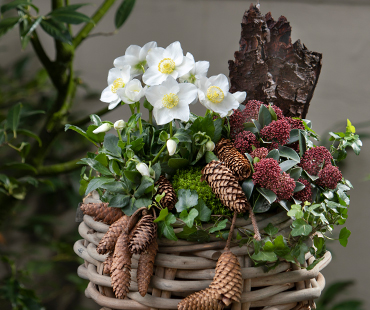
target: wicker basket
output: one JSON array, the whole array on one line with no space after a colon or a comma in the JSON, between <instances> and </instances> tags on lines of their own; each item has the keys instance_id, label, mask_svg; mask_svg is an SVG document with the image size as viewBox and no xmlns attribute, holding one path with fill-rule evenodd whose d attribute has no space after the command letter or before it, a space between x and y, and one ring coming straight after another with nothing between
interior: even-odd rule
<instances>
[{"instance_id":1,"label":"wicker basket","mask_svg":"<svg viewBox=\"0 0 370 310\"><path fill-rule=\"evenodd\" d=\"M89 216L85 215L79 227L79 232L83 239L76 242L74 246L75 253L86 261L78 269L79 276L90 281L85 293L87 297L91 298L105 310L114 309L177 309L177 304L181 299L190 294L208 287L214 276L216 262L225 246L225 242L211 239L209 243L203 244L181 241L159 240L159 250L155 263L155 271L148 294L144 297L139 294L136 279L136 272L139 255L133 255L131 275L132 279L128 299L115 299L112 289L110 276L102 274L103 263L107 255L99 255L96 251L97 245L109 226L100 222L96 222ZM325 280L320 271L330 263L331 259L330 251L326 253L323 260L311 270L302 269L294 264L282 262L274 269L266 273L263 267L252 267L247 246L230 248L232 252L238 256L242 269L242 276L244 280L244 285L241 303L232 305L230 309L251 310L262 309L266 310L311 309L316 308L313 300L319 297L325 285ZM282 234L290 225L290 221L285 212L268 217L259 218L258 224L261 230L270 223L280 228ZM308 265L315 259L308 253L305 258ZM251 229L249 222L245 220L246 227Z\"/></svg>"}]
</instances>

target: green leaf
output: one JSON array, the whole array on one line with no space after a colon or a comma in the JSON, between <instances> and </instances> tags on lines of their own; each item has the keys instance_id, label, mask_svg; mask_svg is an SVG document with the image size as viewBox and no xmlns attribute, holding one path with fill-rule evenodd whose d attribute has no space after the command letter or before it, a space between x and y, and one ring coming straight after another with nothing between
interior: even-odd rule
<instances>
[{"instance_id":1,"label":"green leaf","mask_svg":"<svg viewBox=\"0 0 370 310\"><path fill-rule=\"evenodd\" d=\"M304 189L305 187L306 186L302 183L297 181L295 181L296 186L294 190L294 194L296 192L298 192Z\"/></svg>"},{"instance_id":2,"label":"green leaf","mask_svg":"<svg viewBox=\"0 0 370 310\"><path fill-rule=\"evenodd\" d=\"M294 160L299 163L300 162L300 158L298 154L291 148L284 146L279 146L279 150L280 156Z\"/></svg>"},{"instance_id":3,"label":"green leaf","mask_svg":"<svg viewBox=\"0 0 370 310\"><path fill-rule=\"evenodd\" d=\"M133 197L131 197L131 200L130 200L128 205L126 207L122 208L122 212L123 211L125 215L130 216L136 211L135 205L136 201L137 200Z\"/></svg>"},{"instance_id":4,"label":"green leaf","mask_svg":"<svg viewBox=\"0 0 370 310\"><path fill-rule=\"evenodd\" d=\"M26 170L34 172L36 175L37 173L37 172L36 168L29 164L24 163L12 162L11 163L7 163L2 165L0 168L1 170L6 169L22 170Z\"/></svg>"},{"instance_id":5,"label":"green leaf","mask_svg":"<svg viewBox=\"0 0 370 310\"><path fill-rule=\"evenodd\" d=\"M142 176L138 171L134 171L126 170L125 169L124 174L127 178L129 180L134 183L139 184L141 181Z\"/></svg>"},{"instance_id":6,"label":"green leaf","mask_svg":"<svg viewBox=\"0 0 370 310\"><path fill-rule=\"evenodd\" d=\"M107 168L101 164L101 163L94 159L90 158L84 158L77 162L77 164L86 164L88 165L95 170L104 175L112 175L112 172Z\"/></svg>"},{"instance_id":7,"label":"green leaf","mask_svg":"<svg viewBox=\"0 0 370 310\"><path fill-rule=\"evenodd\" d=\"M154 180L151 178L147 176L142 176L140 185L139 186L135 192L134 196L137 198L138 198L147 193L150 193L154 188Z\"/></svg>"},{"instance_id":8,"label":"green leaf","mask_svg":"<svg viewBox=\"0 0 370 310\"><path fill-rule=\"evenodd\" d=\"M199 214L198 211L194 208L192 208L188 214L187 210L183 210L180 214L180 218L189 228L192 227L195 219L198 215Z\"/></svg>"},{"instance_id":9,"label":"green leaf","mask_svg":"<svg viewBox=\"0 0 370 310\"><path fill-rule=\"evenodd\" d=\"M171 225L172 224L176 222L176 217L172 214L168 214L165 219L165 221L162 221L158 223L158 231L160 236L164 235L167 239L173 240L176 241L178 240Z\"/></svg>"},{"instance_id":10,"label":"green leaf","mask_svg":"<svg viewBox=\"0 0 370 310\"><path fill-rule=\"evenodd\" d=\"M205 156L206 163L208 163L214 160L217 161L218 161L218 157L212 152L208 151L206 151Z\"/></svg>"},{"instance_id":11,"label":"green leaf","mask_svg":"<svg viewBox=\"0 0 370 310\"><path fill-rule=\"evenodd\" d=\"M98 126L98 127L102 125L102 122L99 116L95 114L91 114L90 116L90 120L92 121L94 125Z\"/></svg>"},{"instance_id":12,"label":"green leaf","mask_svg":"<svg viewBox=\"0 0 370 310\"><path fill-rule=\"evenodd\" d=\"M191 144L192 140L191 135L189 134L187 130L181 128L179 129L178 129L173 137L178 139L179 142L190 142Z\"/></svg>"},{"instance_id":13,"label":"green leaf","mask_svg":"<svg viewBox=\"0 0 370 310\"><path fill-rule=\"evenodd\" d=\"M211 137L213 142L216 143L221 139L221 135L223 126L223 119L221 118L217 118L217 119L213 121L215 130L214 133L213 138Z\"/></svg>"},{"instance_id":14,"label":"green leaf","mask_svg":"<svg viewBox=\"0 0 370 310\"><path fill-rule=\"evenodd\" d=\"M196 232L189 234L187 240L193 242L204 243L209 242L210 238L210 236L208 232L203 230L197 230Z\"/></svg>"},{"instance_id":15,"label":"green leaf","mask_svg":"<svg viewBox=\"0 0 370 310\"><path fill-rule=\"evenodd\" d=\"M303 130L299 130L298 138L299 142L299 148L300 156L302 157L303 155L306 151L306 140L304 132L301 131Z\"/></svg>"},{"instance_id":16,"label":"green leaf","mask_svg":"<svg viewBox=\"0 0 370 310\"><path fill-rule=\"evenodd\" d=\"M342 246L345 247L347 246L349 236L351 235L351 231L349 230L345 227L341 229L339 236L339 241Z\"/></svg>"},{"instance_id":17,"label":"green leaf","mask_svg":"<svg viewBox=\"0 0 370 310\"><path fill-rule=\"evenodd\" d=\"M303 211L302 210L301 205L297 204L293 205L292 205L290 210L288 211L287 215L291 217L295 217L297 219L301 219L304 215Z\"/></svg>"},{"instance_id":18,"label":"green leaf","mask_svg":"<svg viewBox=\"0 0 370 310\"><path fill-rule=\"evenodd\" d=\"M293 160L288 160L281 162L279 165L283 172L284 172L290 169L296 165L297 165L297 161Z\"/></svg>"},{"instance_id":19,"label":"green leaf","mask_svg":"<svg viewBox=\"0 0 370 310\"><path fill-rule=\"evenodd\" d=\"M290 136L288 141L287 144L290 144L295 142L299 140L299 129L292 129L290 132Z\"/></svg>"},{"instance_id":20,"label":"green leaf","mask_svg":"<svg viewBox=\"0 0 370 310\"><path fill-rule=\"evenodd\" d=\"M316 252L317 255L320 256L324 254L326 250L325 243L325 239L320 237L316 235L315 235L313 239L314 241L314 245L316 248L317 249Z\"/></svg>"},{"instance_id":21,"label":"green leaf","mask_svg":"<svg viewBox=\"0 0 370 310\"><path fill-rule=\"evenodd\" d=\"M143 142L143 138L138 138L140 139L137 139L133 141L131 141L131 148L134 152L138 152L144 147L145 143Z\"/></svg>"},{"instance_id":22,"label":"green leaf","mask_svg":"<svg viewBox=\"0 0 370 310\"><path fill-rule=\"evenodd\" d=\"M13 131L14 138L18 137L17 136L17 129L19 124L22 105L21 103L18 103L9 110L7 117L7 128L8 128Z\"/></svg>"},{"instance_id":23,"label":"green leaf","mask_svg":"<svg viewBox=\"0 0 370 310\"><path fill-rule=\"evenodd\" d=\"M268 107L268 109L271 115L272 120L276 120L275 121L277 120L277 116L274 110L270 104Z\"/></svg>"},{"instance_id":24,"label":"green leaf","mask_svg":"<svg viewBox=\"0 0 370 310\"><path fill-rule=\"evenodd\" d=\"M356 132L355 128L351 123L349 119L347 119L347 123L346 132L354 133Z\"/></svg>"},{"instance_id":25,"label":"green leaf","mask_svg":"<svg viewBox=\"0 0 370 310\"><path fill-rule=\"evenodd\" d=\"M277 197L275 193L268 189L260 187L258 187L256 188L259 193L271 204L275 201Z\"/></svg>"},{"instance_id":26,"label":"green leaf","mask_svg":"<svg viewBox=\"0 0 370 310\"><path fill-rule=\"evenodd\" d=\"M116 13L115 18L115 26L117 29L121 27L125 22L131 13L135 4L135 0L123 0Z\"/></svg>"},{"instance_id":27,"label":"green leaf","mask_svg":"<svg viewBox=\"0 0 370 310\"><path fill-rule=\"evenodd\" d=\"M335 282L325 289L321 297L320 298L320 303L319 301L320 306L325 306L331 303L337 296L341 296L348 288L349 287L354 285L354 281L337 281L339 282ZM347 310L355 310L351 308L350 308Z\"/></svg>"},{"instance_id":28,"label":"green leaf","mask_svg":"<svg viewBox=\"0 0 370 310\"><path fill-rule=\"evenodd\" d=\"M168 208L163 209L161 210L159 216L152 222L158 223L156 222L164 221L166 217L169 213L168 212Z\"/></svg>"},{"instance_id":29,"label":"green leaf","mask_svg":"<svg viewBox=\"0 0 370 310\"><path fill-rule=\"evenodd\" d=\"M203 222L209 222L211 217L212 211L212 210L208 208L203 200L204 199L199 198L198 200L198 204L194 207L198 212L199 213L196 219L197 219Z\"/></svg>"},{"instance_id":30,"label":"green leaf","mask_svg":"<svg viewBox=\"0 0 370 310\"><path fill-rule=\"evenodd\" d=\"M289 173L291 178L293 178L296 182L301 176L302 172L302 168L300 167L295 167L297 168L292 168Z\"/></svg>"},{"instance_id":31,"label":"green leaf","mask_svg":"<svg viewBox=\"0 0 370 310\"><path fill-rule=\"evenodd\" d=\"M209 231L209 233L214 233L214 232L222 230L226 228L226 224L228 221L228 219L225 219L221 221L216 225L218 226L212 227Z\"/></svg>"},{"instance_id":32,"label":"green leaf","mask_svg":"<svg viewBox=\"0 0 370 310\"><path fill-rule=\"evenodd\" d=\"M263 195L258 195L258 197L253 207L253 211L256 213L262 213L266 212L271 208L271 204L265 199Z\"/></svg>"},{"instance_id":33,"label":"green leaf","mask_svg":"<svg viewBox=\"0 0 370 310\"><path fill-rule=\"evenodd\" d=\"M308 271L313 269L318 263L324 259L324 257L320 257L322 258L316 259L306 268Z\"/></svg>"},{"instance_id":34,"label":"green leaf","mask_svg":"<svg viewBox=\"0 0 370 310\"><path fill-rule=\"evenodd\" d=\"M184 189L180 189L178 192L178 201L175 206L177 211L177 212L181 213L184 210L188 209L197 205L198 203L198 195L196 191L194 190Z\"/></svg>"},{"instance_id":35,"label":"green leaf","mask_svg":"<svg viewBox=\"0 0 370 310\"><path fill-rule=\"evenodd\" d=\"M190 228L188 226L184 226L182 231L181 232L176 234L177 237L183 239L188 239L190 235L196 232L197 232L197 228L194 226Z\"/></svg>"},{"instance_id":36,"label":"green leaf","mask_svg":"<svg viewBox=\"0 0 370 310\"><path fill-rule=\"evenodd\" d=\"M105 133L103 132L96 134L92 131L99 127L95 125L90 125L86 131L87 136L93 141L97 142L98 143L102 143L104 141Z\"/></svg>"},{"instance_id":37,"label":"green leaf","mask_svg":"<svg viewBox=\"0 0 370 310\"><path fill-rule=\"evenodd\" d=\"M170 158L168 162L168 166L171 168L177 169L181 169L189 166L190 163L188 159L178 158Z\"/></svg>"},{"instance_id":38,"label":"green leaf","mask_svg":"<svg viewBox=\"0 0 370 310\"><path fill-rule=\"evenodd\" d=\"M40 138L34 133L28 130L24 129L17 129L17 134L22 134L33 138L36 139L39 145L40 148L42 146L42 142Z\"/></svg>"},{"instance_id":39,"label":"green leaf","mask_svg":"<svg viewBox=\"0 0 370 310\"><path fill-rule=\"evenodd\" d=\"M166 142L168 138L168 133L165 131L163 129L160 133L158 139L160 140L157 142L161 142L160 141L164 143L166 143Z\"/></svg>"},{"instance_id":40,"label":"green leaf","mask_svg":"<svg viewBox=\"0 0 370 310\"><path fill-rule=\"evenodd\" d=\"M5 18L0 21L0 36L4 35L5 33L13 28L20 22L21 18L19 17L8 17L10 18Z\"/></svg>"},{"instance_id":41,"label":"green leaf","mask_svg":"<svg viewBox=\"0 0 370 310\"><path fill-rule=\"evenodd\" d=\"M267 251L259 251L259 253L258 254L254 253L251 257L253 260L267 262L274 262L278 259L277 255L273 252Z\"/></svg>"},{"instance_id":42,"label":"green leaf","mask_svg":"<svg viewBox=\"0 0 370 310\"><path fill-rule=\"evenodd\" d=\"M119 166L117 162L118 161L112 160L110 160L109 163L109 169L112 173L116 175L121 176L122 174L119 168Z\"/></svg>"},{"instance_id":43,"label":"green leaf","mask_svg":"<svg viewBox=\"0 0 370 310\"><path fill-rule=\"evenodd\" d=\"M38 187L39 181L33 177L29 176L25 176L20 178L19 177L18 181L24 183L28 183L34 186L34 187ZM1 178L0 181L1 183Z\"/></svg>"},{"instance_id":44,"label":"green leaf","mask_svg":"<svg viewBox=\"0 0 370 310\"><path fill-rule=\"evenodd\" d=\"M155 172L155 176L154 180L155 182L158 181L159 178L161 174L161 167L160 163L157 163L155 164L151 167L154 171Z\"/></svg>"},{"instance_id":45,"label":"green leaf","mask_svg":"<svg viewBox=\"0 0 370 310\"><path fill-rule=\"evenodd\" d=\"M277 234L279 230L276 226L275 228L270 222L267 226L267 227L264 228L265 233L269 234L268 235L272 236Z\"/></svg>"},{"instance_id":46,"label":"green leaf","mask_svg":"<svg viewBox=\"0 0 370 310\"><path fill-rule=\"evenodd\" d=\"M288 254L289 254L290 250L290 248L288 247L284 238L282 235L280 235L276 237L273 243L274 243L274 251L278 256L283 257Z\"/></svg>"},{"instance_id":47,"label":"green leaf","mask_svg":"<svg viewBox=\"0 0 370 310\"><path fill-rule=\"evenodd\" d=\"M73 125L67 124L65 126L65 131L67 131L69 129L73 130L80 134L90 141L91 142L96 146L98 147L98 146L95 141L94 141L89 137L85 131L78 127Z\"/></svg>"},{"instance_id":48,"label":"green leaf","mask_svg":"<svg viewBox=\"0 0 370 310\"><path fill-rule=\"evenodd\" d=\"M301 243L296 245L292 252L292 254L298 261L302 266L305 262L305 255L309 250L308 246L304 243Z\"/></svg>"},{"instance_id":49,"label":"green leaf","mask_svg":"<svg viewBox=\"0 0 370 310\"><path fill-rule=\"evenodd\" d=\"M276 160L277 161L279 161L280 156L279 151L280 150L274 149L270 151L266 157L267 158L272 158Z\"/></svg>"},{"instance_id":50,"label":"green leaf","mask_svg":"<svg viewBox=\"0 0 370 310\"><path fill-rule=\"evenodd\" d=\"M68 6L67 6L60 9L56 9L51 12L51 13L47 15L55 18L53 19L63 23L72 24L78 24L86 22L92 22L91 18L79 12L77 12L73 9L68 8Z\"/></svg>"},{"instance_id":51,"label":"green leaf","mask_svg":"<svg viewBox=\"0 0 370 310\"><path fill-rule=\"evenodd\" d=\"M72 44L72 38L68 30L64 25L63 23L58 21L51 18L49 19L43 19L41 22L41 26L45 32L46 32L55 39L65 43Z\"/></svg>"},{"instance_id":52,"label":"green leaf","mask_svg":"<svg viewBox=\"0 0 370 310\"><path fill-rule=\"evenodd\" d=\"M152 200L148 198L140 198L136 200L134 204L134 207L138 209L142 207L147 207L151 205L152 204Z\"/></svg>"},{"instance_id":53,"label":"green leaf","mask_svg":"<svg viewBox=\"0 0 370 310\"><path fill-rule=\"evenodd\" d=\"M258 120L262 128L270 124L272 120L272 116L268 108L263 104L262 104L259 110Z\"/></svg>"},{"instance_id":54,"label":"green leaf","mask_svg":"<svg viewBox=\"0 0 370 310\"><path fill-rule=\"evenodd\" d=\"M109 207L119 208L123 208L129 205L131 197L129 195L117 194L109 201ZM126 212L125 214L127 215Z\"/></svg>"},{"instance_id":55,"label":"green leaf","mask_svg":"<svg viewBox=\"0 0 370 310\"><path fill-rule=\"evenodd\" d=\"M106 154L102 153L101 153L97 155L94 159L100 163L104 166L108 166L108 160Z\"/></svg>"},{"instance_id":56,"label":"green leaf","mask_svg":"<svg viewBox=\"0 0 370 310\"><path fill-rule=\"evenodd\" d=\"M308 236L312 231L312 226L307 223L302 219L296 219L292 224L292 229L291 234L293 237L300 236Z\"/></svg>"},{"instance_id":57,"label":"green leaf","mask_svg":"<svg viewBox=\"0 0 370 310\"><path fill-rule=\"evenodd\" d=\"M246 196L247 199L250 200L254 187L254 184L252 179L251 178L244 181L243 182L241 186L243 191Z\"/></svg>"},{"instance_id":58,"label":"green leaf","mask_svg":"<svg viewBox=\"0 0 370 310\"><path fill-rule=\"evenodd\" d=\"M97 177L93 179L92 179L89 183L87 187L85 192L85 196L87 195L94 190L95 190L102 186L103 184L108 183L114 181L114 179L113 178L101 177Z\"/></svg>"},{"instance_id":59,"label":"green leaf","mask_svg":"<svg viewBox=\"0 0 370 310\"><path fill-rule=\"evenodd\" d=\"M5 4L1 6L1 14L5 13L5 12L15 8L22 7L30 5L34 7L37 11L38 14L38 9L27 0L14 0L9 3Z\"/></svg>"},{"instance_id":60,"label":"green leaf","mask_svg":"<svg viewBox=\"0 0 370 310\"><path fill-rule=\"evenodd\" d=\"M121 157L121 150L118 146L118 137L112 134L106 134L104 139L103 146L106 150L110 152L110 154L117 157Z\"/></svg>"},{"instance_id":61,"label":"green leaf","mask_svg":"<svg viewBox=\"0 0 370 310\"><path fill-rule=\"evenodd\" d=\"M28 43L31 38L32 33L35 31L40 24L43 19L43 16L41 16L35 20L30 26L27 30L26 28L25 31L21 31L21 37L22 49L24 50L26 47Z\"/></svg>"},{"instance_id":62,"label":"green leaf","mask_svg":"<svg viewBox=\"0 0 370 310\"><path fill-rule=\"evenodd\" d=\"M289 207L291 203L286 200L280 200L278 203L287 211L291 210L290 209Z\"/></svg>"}]
</instances>

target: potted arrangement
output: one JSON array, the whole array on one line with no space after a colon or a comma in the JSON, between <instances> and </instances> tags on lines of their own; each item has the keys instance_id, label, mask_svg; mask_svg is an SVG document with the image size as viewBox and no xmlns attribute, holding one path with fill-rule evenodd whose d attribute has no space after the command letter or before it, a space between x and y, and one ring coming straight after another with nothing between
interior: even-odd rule
<instances>
[{"instance_id":1,"label":"potted arrangement","mask_svg":"<svg viewBox=\"0 0 370 310\"><path fill-rule=\"evenodd\" d=\"M247 100L245 91L236 91L235 82L231 90L228 78L223 74L207 77L209 62L195 60L191 53L184 54L179 41L163 48L150 41L142 47L131 45L124 55L116 59L108 75L108 87L103 90L101 100L119 112L119 104L129 105L132 116L115 122L103 121L96 115L91 115L92 125L85 131L75 126L66 125L66 129L75 130L93 143L97 149L81 159L81 194L86 196L79 209L85 214L78 230L84 239L76 242L74 249L86 262L78 270L79 276L91 280L85 294L104 307L115 309L224 309L309 309L324 287L325 281L320 272L331 260L330 252L326 251L325 242L337 225L342 225L346 222L351 183L343 177L336 164L345 158L347 146L359 153L361 142L349 120L345 133L331 133L333 144L330 149L316 145L317 136L309 120L287 114L285 107L257 100ZM191 113L191 106L200 103L207 109L204 117ZM351 231L341 228L338 241L345 247ZM245 20L258 12L258 8L252 6L245 16ZM141 105L148 111L148 118L144 120ZM115 129L117 135L108 132Z\"/></svg>"}]
</instances>

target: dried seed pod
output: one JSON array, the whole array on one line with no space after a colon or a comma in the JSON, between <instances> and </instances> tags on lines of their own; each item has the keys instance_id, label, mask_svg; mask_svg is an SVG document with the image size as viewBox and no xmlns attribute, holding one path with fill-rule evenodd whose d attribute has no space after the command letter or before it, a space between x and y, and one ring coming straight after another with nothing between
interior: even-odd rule
<instances>
[{"instance_id":1,"label":"dried seed pod","mask_svg":"<svg viewBox=\"0 0 370 310\"><path fill-rule=\"evenodd\" d=\"M196 292L183 299L178 305L178 309L181 310L196 310L200 309L205 310L222 310L224 307L223 303L219 300L215 299L215 291L214 293L212 288L205 288L207 289L197 292Z\"/></svg>"},{"instance_id":2,"label":"dried seed pod","mask_svg":"<svg viewBox=\"0 0 370 310\"><path fill-rule=\"evenodd\" d=\"M156 183L158 186L157 194L161 195L161 194L165 193L165 195L160 201L161 204L163 208L168 208L168 210L172 210L174 207L177 201L177 197L172 185L168 180L168 179L161 175Z\"/></svg>"},{"instance_id":3,"label":"dried seed pod","mask_svg":"<svg viewBox=\"0 0 370 310\"><path fill-rule=\"evenodd\" d=\"M236 255L231 252L227 249L220 257L217 262L216 268L215 275L211 284L210 287L214 291L217 296L217 299L221 300L228 307L233 301L240 302L242 292L243 282L240 265Z\"/></svg>"},{"instance_id":4,"label":"dried seed pod","mask_svg":"<svg viewBox=\"0 0 370 310\"><path fill-rule=\"evenodd\" d=\"M154 263L155 259L158 249L158 243L155 237L145 252L141 254L139 259L137 273L137 280L139 293L144 297L146 295L151 278L153 274Z\"/></svg>"},{"instance_id":5,"label":"dried seed pod","mask_svg":"<svg viewBox=\"0 0 370 310\"><path fill-rule=\"evenodd\" d=\"M126 231L124 229L120 235L117 240L113 256L113 261L111 267L111 273L112 285L116 298L120 299L124 299L129 291L131 276L130 272L131 270L131 259L132 255L128 248L128 236Z\"/></svg>"},{"instance_id":6,"label":"dried seed pod","mask_svg":"<svg viewBox=\"0 0 370 310\"><path fill-rule=\"evenodd\" d=\"M109 208L108 203L90 203L86 204L81 204L80 208L83 212L85 214L92 216L95 221L101 221L106 224L110 225L112 224L124 215L120 208L116 208L110 207Z\"/></svg>"},{"instance_id":7,"label":"dried seed pod","mask_svg":"<svg viewBox=\"0 0 370 310\"><path fill-rule=\"evenodd\" d=\"M146 250L151 242L156 237L157 227L156 223L154 223L154 217L151 215L144 215L140 220L136 226L133 232L129 242L129 247L130 251L134 254L140 254Z\"/></svg>"},{"instance_id":8,"label":"dried seed pod","mask_svg":"<svg viewBox=\"0 0 370 310\"><path fill-rule=\"evenodd\" d=\"M114 251L115 245L117 240L121 233L126 227L128 223L129 219L129 217L125 215L119 219L110 226L108 231L107 232L103 237L99 243L96 249L99 254L105 254Z\"/></svg>"},{"instance_id":9,"label":"dried seed pod","mask_svg":"<svg viewBox=\"0 0 370 310\"><path fill-rule=\"evenodd\" d=\"M251 166L249 160L236 149L231 141L227 139L222 138L217 144L214 151L215 155L222 161L226 164L224 165L229 168L236 176L238 181L244 180L250 176L251 172Z\"/></svg>"},{"instance_id":10,"label":"dried seed pod","mask_svg":"<svg viewBox=\"0 0 370 310\"><path fill-rule=\"evenodd\" d=\"M114 253L110 252L106 259L103 263L103 274L110 274L111 272L111 268L113 260L113 254Z\"/></svg>"}]
</instances>

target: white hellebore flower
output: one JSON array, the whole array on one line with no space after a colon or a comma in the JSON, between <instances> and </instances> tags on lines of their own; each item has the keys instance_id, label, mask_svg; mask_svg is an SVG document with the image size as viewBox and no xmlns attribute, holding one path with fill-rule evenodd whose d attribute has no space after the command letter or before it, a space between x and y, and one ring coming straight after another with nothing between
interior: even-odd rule
<instances>
[{"instance_id":1,"label":"white hellebore flower","mask_svg":"<svg viewBox=\"0 0 370 310\"><path fill-rule=\"evenodd\" d=\"M212 141L208 141L206 144L206 150L210 152L212 152L215 148L215 143Z\"/></svg>"},{"instance_id":2,"label":"white hellebore flower","mask_svg":"<svg viewBox=\"0 0 370 310\"><path fill-rule=\"evenodd\" d=\"M147 61L149 66L148 70L144 73L142 78L144 83L150 86L162 84L161 83L166 80L168 76L172 76L175 79L187 73L192 69L194 61L184 56L183 55L183 51L180 42L176 41L168 46L166 49L158 47L151 50L147 57Z\"/></svg>"},{"instance_id":3,"label":"white hellebore flower","mask_svg":"<svg viewBox=\"0 0 370 310\"><path fill-rule=\"evenodd\" d=\"M169 78L160 85L150 87L146 92L146 98L153 107L153 114L158 125L163 125L168 123L175 119L179 119L185 122L189 121L189 105L197 96L197 88L195 85L188 83L183 83L179 84L173 77L167 77Z\"/></svg>"},{"instance_id":4,"label":"white hellebore flower","mask_svg":"<svg viewBox=\"0 0 370 310\"><path fill-rule=\"evenodd\" d=\"M134 79L129 82L128 82L124 88L117 89L117 93L121 100L126 103L128 104L132 104L139 101L145 94L145 88L142 87L141 83L138 79Z\"/></svg>"},{"instance_id":5,"label":"white hellebore flower","mask_svg":"<svg viewBox=\"0 0 370 310\"><path fill-rule=\"evenodd\" d=\"M247 93L246 92L242 92L238 91L232 94L234 97L239 103L240 105L243 101L244 103L244 101L246 98Z\"/></svg>"},{"instance_id":6,"label":"white hellebore flower","mask_svg":"<svg viewBox=\"0 0 370 310\"><path fill-rule=\"evenodd\" d=\"M122 70L115 68L109 69L108 80L108 86L103 91L100 100L103 102L109 103L108 109L110 110L114 108L119 104L121 100L117 93L117 91L125 86L130 80L130 66L123 66Z\"/></svg>"},{"instance_id":7,"label":"white hellebore flower","mask_svg":"<svg viewBox=\"0 0 370 310\"><path fill-rule=\"evenodd\" d=\"M196 84L197 81L202 77L206 77L209 67L209 62L207 61L201 61L195 62L194 58L192 54L188 52L185 56L191 60L193 64L193 68L187 73L186 74L179 77L179 81L183 83L184 82L186 82Z\"/></svg>"},{"instance_id":8,"label":"white hellebore flower","mask_svg":"<svg viewBox=\"0 0 370 310\"><path fill-rule=\"evenodd\" d=\"M125 123L124 120L117 120L114 124L114 129L117 130L121 130L125 127Z\"/></svg>"},{"instance_id":9,"label":"white hellebore flower","mask_svg":"<svg viewBox=\"0 0 370 310\"><path fill-rule=\"evenodd\" d=\"M112 125L108 123L103 123L103 124L99 126L99 127L94 130L93 131L94 135L95 134L101 133L109 131L112 127Z\"/></svg>"},{"instance_id":10,"label":"white hellebore flower","mask_svg":"<svg viewBox=\"0 0 370 310\"><path fill-rule=\"evenodd\" d=\"M174 155L175 151L176 153L177 144L174 140L170 139L168 139L166 145L167 145L167 149L170 156Z\"/></svg>"},{"instance_id":11,"label":"white hellebore flower","mask_svg":"<svg viewBox=\"0 0 370 310\"><path fill-rule=\"evenodd\" d=\"M149 168L145 163L138 163L136 166L136 168L140 173L142 176L146 176L150 177L150 173Z\"/></svg>"},{"instance_id":12,"label":"white hellebore flower","mask_svg":"<svg viewBox=\"0 0 370 310\"><path fill-rule=\"evenodd\" d=\"M210 77L209 79L205 77L201 77L199 81L199 87L198 91L199 101L208 109L220 114L221 118L227 116L230 110L238 108L239 104L237 100L229 91L229 83L227 77L222 74L218 74L220 75Z\"/></svg>"},{"instance_id":13,"label":"white hellebore flower","mask_svg":"<svg viewBox=\"0 0 370 310\"><path fill-rule=\"evenodd\" d=\"M153 41L146 44L142 47L135 45L130 45L126 50L124 56L119 57L114 60L114 66L119 69L123 69L126 64L131 66L130 72L132 77L138 76L144 72L148 66L147 67L147 62L146 58L148 54L152 49L157 47L157 43Z\"/></svg>"}]
</instances>

